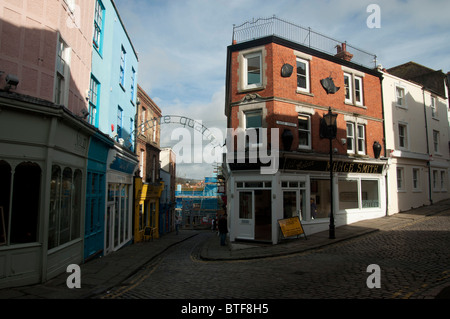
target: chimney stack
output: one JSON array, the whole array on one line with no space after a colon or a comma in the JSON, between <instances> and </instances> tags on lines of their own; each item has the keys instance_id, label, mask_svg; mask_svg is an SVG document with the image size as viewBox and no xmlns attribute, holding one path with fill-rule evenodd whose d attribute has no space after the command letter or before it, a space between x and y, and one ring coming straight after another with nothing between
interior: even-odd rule
<instances>
[{"instance_id":1,"label":"chimney stack","mask_svg":"<svg viewBox=\"0 0 450 319\"><path fill-rule=\"evenodd\" d=\"M341 44L343 45L337 45L337 53L335 56L339 58L343 59L347 61L350 61L352 58L353 56L354 55L346 51L346 44L345 42Z\"/></svg>"}]
</instances>

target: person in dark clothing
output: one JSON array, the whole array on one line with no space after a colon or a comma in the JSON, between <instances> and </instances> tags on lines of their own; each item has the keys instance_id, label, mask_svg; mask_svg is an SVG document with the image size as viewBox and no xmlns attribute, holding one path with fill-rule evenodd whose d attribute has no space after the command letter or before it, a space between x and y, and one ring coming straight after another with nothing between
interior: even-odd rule
<instances>
[{"instance_id":1,"label":"person in dark clothing","mask_svg":"<svg viewBox=\"0 0 450 319\"><path fill-rule=\"evenodd\" d=\"M225 246L226 237L228 232L227 217L227 216L225 213L219 220L218 224L218 228L220 236L220 244L221 246Z\"/></svg>"}]
</instances>

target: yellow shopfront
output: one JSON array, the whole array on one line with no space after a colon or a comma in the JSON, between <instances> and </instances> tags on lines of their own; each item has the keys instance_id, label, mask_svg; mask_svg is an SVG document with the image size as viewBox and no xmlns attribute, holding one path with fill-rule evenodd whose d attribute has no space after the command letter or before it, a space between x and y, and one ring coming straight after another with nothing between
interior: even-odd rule
<instances>
[{"instance_id":1,"label":"yellow shopfront","mask_svg":"<svg viewBox=\"0 0 450 319\"><path fill-rule=\"evenodd\" d=\"M141 177L135 177L135 192L134 237L134 242L139 242L154 238L159 238L159 200L164 186L163 182L149 184L143 182Z\"/></svg>"}]
</instances>

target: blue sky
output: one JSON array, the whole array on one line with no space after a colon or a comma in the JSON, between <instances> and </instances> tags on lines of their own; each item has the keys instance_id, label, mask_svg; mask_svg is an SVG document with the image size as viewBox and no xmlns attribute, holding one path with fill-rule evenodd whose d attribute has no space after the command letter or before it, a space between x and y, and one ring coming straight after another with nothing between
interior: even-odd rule
<instances>
[{"instance_id":1,"label":"blue sky","mask_svg":"<svg viewBox=\"0 0 450 319\"><path fill-rule=\"evenodd\" d=\"M387 68L412 61L445 73L450 71L450 0L363 1L349 0L276 0L115 0L119 12L139 56L139 67L138 82L162 110L163 115L178 115L200 120L206 127L225 129L224 102L226 59L226 49L232 40L233 24L238 25L253 19L275 16L313 30L340 41L346 41L351 45L376 55L378 63ZM184 164L178 163L176 175L199 179L211 175L214 165ZM377 4L380 9L380 28L368 28L366 21L372 12L367 12L368 4ZM172 146L178 142L169 139L174 125L162 125L161 146Z\"/></svg>"}]
</instances>

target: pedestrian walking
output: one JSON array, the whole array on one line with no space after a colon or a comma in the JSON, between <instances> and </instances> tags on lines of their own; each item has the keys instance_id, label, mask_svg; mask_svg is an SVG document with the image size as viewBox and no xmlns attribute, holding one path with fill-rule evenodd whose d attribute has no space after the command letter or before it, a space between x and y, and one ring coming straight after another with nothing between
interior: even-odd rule
<instances>
[{"instance_id":1,"label":"pedestrian walking","mask_svg":"<svg viewBox=\"0 0 450 319\"><path fill-rule=\"evenodd\" d=\"M228 232L227 217L227 215L225 214L220 217L218 224L218 228L220 236L220 244L221 246L225 246L226 237Z\"/></svg>"},{"instance_id":2,"label":"pedestrian walking","mask_svg":"<svg viewBox=\"0 0 450 319\"><path fill-rule=\"evenodd\" d=\"M216 220L214 217L212 220L212 224L211 228L212 232L214 232L216 228Z\"/></svg>"}]
</instances>

